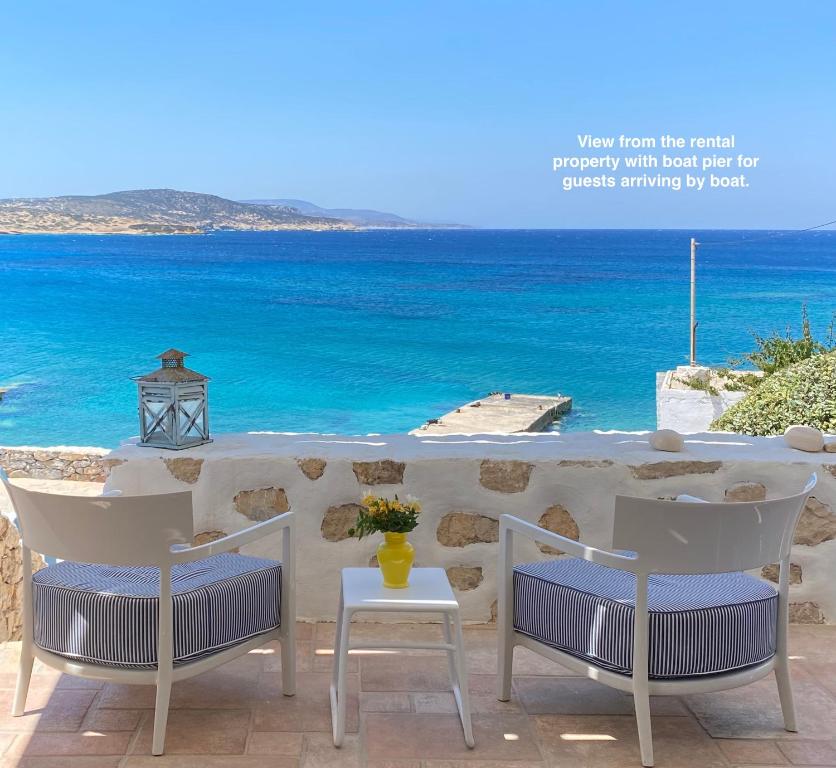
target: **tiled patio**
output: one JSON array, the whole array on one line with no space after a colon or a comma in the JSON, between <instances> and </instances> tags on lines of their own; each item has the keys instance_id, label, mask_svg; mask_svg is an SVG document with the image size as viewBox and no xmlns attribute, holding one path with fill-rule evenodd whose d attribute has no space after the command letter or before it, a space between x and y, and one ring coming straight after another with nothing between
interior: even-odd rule
<instances>
[{"instance_id":1,"label":"tiled patio","mask_svg":"<svg viewBox=\"0 0 836 768\"><path fill-rule=\"evenodd\" d=\"M36 668L25 717L13 718L8 714L14 685L18 646L12 643L0 648L0 768L116 768L183 766L189 768L278 768L323 766L413 768L576 766L640 766L630 697L568 673L524 651L518 649L514 695L510 703L497 702L494 694L496 661L494 629L478 626L465 630L477 748L469 751L464 745L443 658L424 653L408 657L379 653L351 657L346 745L338 751L331 744L328 692L334 624L299 624L298 696L282 697L277 648L268 646L224 667L174 686L165 757L150 757L152 688L97 684ZM836 626L795 626L791 633L791 651L800 733L784 732L773 678L731 692L655 701L654 731L657 765L693 767L775 765L836 766ZM355 625L355 636L438 637L437 625Z\"/></svg>"}]
</instances>

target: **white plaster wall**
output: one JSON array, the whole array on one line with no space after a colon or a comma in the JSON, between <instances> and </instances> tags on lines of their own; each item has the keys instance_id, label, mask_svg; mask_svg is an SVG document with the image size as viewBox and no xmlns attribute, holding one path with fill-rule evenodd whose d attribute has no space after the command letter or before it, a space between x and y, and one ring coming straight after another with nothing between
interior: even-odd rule
<instances>
[{"instance_id":1,"label":"white plaster wall","mask_svg":"<svg viewBox=\"0 0 836 768\"><path fill-rule=\"evenodd\" d=\"M718 395L713 396L704 391L691 389L669 389L668 380L672 372L659 372L657 376L656 405L657 411L657 429L672 429L684 434L692 434L707 431L712 421L719 417L730 407L741 400L747 393L743 391L721 391Z\"/></svg>"},{"instance_id":2,"label":"white plaster wall","mask_svg":"<svg viewBox=\"0 0 836 768\"><path fill-rule=\"evenodd\" d=\"M650 450L644 433L550 433L537 434L425 437L405 435L354 437L312 435L248 434L218 436L212 444L176 453L126 444L108 457L125 461L113 468L107 486L131 494L191 489L194 495L195 531L221 530L231 534L252 524L235 510L233 499L241 490L282 487L298 520L298 614L305 619L334 619L341 567L368 565L379 538L333 542L323 539L319 526L329 506L359 501L365 493L412 495L424 504L420 525L410 536L420 565L447 567L454 565L482 566L485 580L474 590L458 593L465 619L471 621L488 621L496 592L497 544L477 543L460 548L443 547L436 539L439 520L450 511L479 513L494 518L505 512L536 522L550 505L561 504L575 517L583 542L609 548L615 494L660 497L689 493L720 502L727 488L739 481L763 482L770 498L798 491L813 470L821 477L815 496L836 512L836 454L808 454L792 450L779 438L755 438L715 433L690 435L683 453L663 453ZM831 622L836 620L836 540L813 547L794 547L793 560L803 567L803 584L793 587L792 602L816 601ZM501 493L480 485L480 464L483 459L529 461L533 466L528 487L521 493ZM402 485L360 486L353 472L351 462L383 459L406 462ZM682 468L683 474L662 479L638 480L631 467L661 462L701 462L722 461L720 468L710 474L693 474L698 465ZM193 485L173 477L162 459L203 458L200 475ZM297 458L318 457L328 461L323 477L312 482L298 467ZM257 544L245 551L266 556L279 557L279 540ZM516 553L519 561L543 558L534 544L524 542Z\"/></svg>"}]
</instances>

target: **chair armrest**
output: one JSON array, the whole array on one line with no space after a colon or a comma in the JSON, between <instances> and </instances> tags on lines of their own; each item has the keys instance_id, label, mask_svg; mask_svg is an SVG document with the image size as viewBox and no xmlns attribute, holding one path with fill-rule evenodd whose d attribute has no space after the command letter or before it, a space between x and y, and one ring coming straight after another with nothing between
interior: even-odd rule
<instances>
[{"instance_id":1,"label":"chair armrest","mask_svg":"<svg viewBox=\"0 0 836 768\"><path fill-rule=\"evenodd\" d=\"M505 536L514 533L538 542L551 545L576 558L585 560L616 569L636 573L638 558L634 556L617 554L609 551L592 547L547 530L511 515L503 514L500 518L500 539L503 540Z\"/></svg>"},{"instance_id":2,"label":"chair armrest","mask_svg":"<svg viewBox=\"0 0 836 768\"><path fill-rule=\"evenodd\" d=\"M265 537L286 528L291 528L294 521L293 512L287 512L278 516L212 542L195 547L182 548L184 545L172 545L170 555L172 564L177 563L192 562L235 549Z\"/></svg>"}]
</instances>

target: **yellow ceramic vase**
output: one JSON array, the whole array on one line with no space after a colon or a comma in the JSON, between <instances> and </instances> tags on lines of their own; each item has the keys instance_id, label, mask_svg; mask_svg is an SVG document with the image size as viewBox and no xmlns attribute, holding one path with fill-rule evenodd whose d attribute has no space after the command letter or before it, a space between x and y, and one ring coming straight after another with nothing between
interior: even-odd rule
<instances>
[{"instance_id":1,"label":"yellow ceramic vase","mask_svg":"<svg viewBox=\"0 0 836 768\"><path fill-rule=\"evenodd\" d=\"M414 548L407 540L406 533L384 532L385 541L378 546L377 555L379 566L382 573L384 587L396 589L408 587L408 577L414 561Z\"/></svg>"}]
</instances>

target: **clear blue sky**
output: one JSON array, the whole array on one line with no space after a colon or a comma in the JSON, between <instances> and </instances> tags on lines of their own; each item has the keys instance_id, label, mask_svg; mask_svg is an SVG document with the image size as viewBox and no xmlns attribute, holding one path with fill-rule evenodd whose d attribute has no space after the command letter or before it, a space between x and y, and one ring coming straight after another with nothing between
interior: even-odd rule
<instances>
[{"instance_id":1,"label":"clear blue sky","mask_svg":"<svg viewBox=\"0 0 836 768\"><path fill-rule=\"evenodd\" d=\"M482 2L180 2L40 2L7 3L0 24L0 95L2 99L0 197L98 193L129 188L171 187L232 197L298 197L326 206L374 207L420 218L501 227L801 227L836 218L836 3L828 2ZM735 133L742 148L762 158L749 190L694 193L603 191L563 192L550 164L553 155L573 152L577 132L602 134Z\"/></svg>"}]
</instances>

